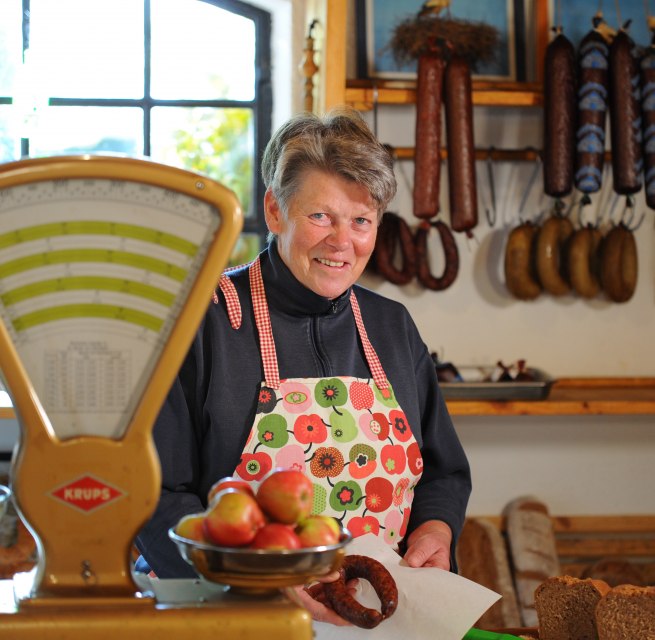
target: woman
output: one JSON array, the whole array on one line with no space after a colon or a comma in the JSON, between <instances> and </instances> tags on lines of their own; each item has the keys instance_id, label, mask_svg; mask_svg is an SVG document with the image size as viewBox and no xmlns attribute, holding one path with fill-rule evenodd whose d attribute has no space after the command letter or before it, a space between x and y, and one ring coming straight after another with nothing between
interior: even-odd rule
<instances>
[{"instance_id":1,"label":"woman","mask_svg":"<svg viewBox=\"0 0 655 640\"><path fill-rule=\"evenodd\" d=\"M138 547L158 577L194 575L167 538L167 529L187 514L203 511L208 490L218 478L234 475L257 482L273 467L295 467L304 470L315 483L315 510L340 518L355 535L372 532L393 545L403 542L404 557L410 566L432 566L455 571L454 551L471 488L469 466L439 390L434 365L413 321L402 305L356 285L375 246L377 226L396 189L391 157L355 111L334 111L322 119L308 113L294 117L274 134L265 152L261 168L266 189L264 204L270 243L252 264L241 267L221 277L220 291L208 311L155 426L154 435L162 465L163 489L157 512L138 537ZM336 614L301 591L301 598L316 620L347 624Z\"/></svg>"}]
</instances>

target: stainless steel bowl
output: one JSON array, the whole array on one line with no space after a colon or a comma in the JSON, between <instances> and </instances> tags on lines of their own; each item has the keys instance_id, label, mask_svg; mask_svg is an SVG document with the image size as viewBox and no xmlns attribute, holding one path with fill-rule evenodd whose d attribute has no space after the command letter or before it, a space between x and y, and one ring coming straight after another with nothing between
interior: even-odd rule
<instances>
[{"instance_id":1,"label":"stainless steel bowl","mask_svg":"<svg viewBox=\"0 0 655 640\"><path fill-rule=\"evenodd\" d=\"M168 534L170 538L176 545L181 555L196 571L199 575L212 582L223 584L247 593L261 593L307 583L316 578L339 569L343 561L346 546L353 538L348 530L342 527L340 539L338 544L287 550L264 550L241 547L221 547L184 538L175 533L174 528L169 529Z\"/></svg>"}]
</instances>

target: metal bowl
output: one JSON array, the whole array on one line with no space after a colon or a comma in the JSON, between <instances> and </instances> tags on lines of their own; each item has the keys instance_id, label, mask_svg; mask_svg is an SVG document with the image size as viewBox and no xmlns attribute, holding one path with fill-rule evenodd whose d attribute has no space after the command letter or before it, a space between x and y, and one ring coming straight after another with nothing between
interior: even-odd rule
<instances>
[{"instance_id":1,"label":"metal bowl","mask_svg":"<svg viewBox=\"0 0 655 640\"><path fill-rule=\"evenodd\" d=\"M6 513L9 500L11 496L11 491L8 487L4 485L0 485L0 519L2 519Z\"/></svg>"},{"instance_id":2,"label":"metal bowl","mask_svg":"<svg viewBox=\"0 0 655 640\"><path fill-rule=\"evenodd\" d=\"M281 588L305 584L318 577L339 569L343 561L346 546L352 539L352 534L342 526L340 539L337 544L286 550L274 550L252 549L241 547L221 547L181 537L171 528L168 532L169 537L176 545L181 555L196 571L199 575L212 582L223 584L247 593L260 593L274 591Z\"/></svg>"}]
</instances>

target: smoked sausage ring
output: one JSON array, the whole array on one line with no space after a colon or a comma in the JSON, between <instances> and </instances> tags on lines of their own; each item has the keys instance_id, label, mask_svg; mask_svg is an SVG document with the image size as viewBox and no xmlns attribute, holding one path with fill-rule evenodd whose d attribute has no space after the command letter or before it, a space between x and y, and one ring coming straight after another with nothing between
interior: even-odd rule
<instances>
[{"instance_id":1,"label":"smoked sausage ring","mask_svg":"<svg viewBox=\"0 0 655 640\"><path fill-rule=\"evenodd\" d=\"M388 281L400 285L407 284L416 276L416 257L412 231L406 221L400 216L391 212L386 212L383 216L378 231L373 259L376 271ZM400 250L400 269L395 266L397 251Z\"/></svg>"},{"instance_id":2,"label":"smoked sausage ring","mask_svg":"<svg viewBox=\"0 0 655 640\"><path fill-rule=\"evenodd\" d=\"M600 273L603 290L611 300L618 303L627 302L633 295L636 288L638 272L637 249L633 233L624 224L619 224L609 231L602 244Z\"/></svg>"},{"instance_id":3,"label":"smoked sausage ring","mask_svg":"<svg viewBox=\"0 0 655 640\"><path fill-rule=\"evenodd\" d=\"M539 228L531 222L523 222L510 232L505 250L504 263L504 270L507 288L517 298L521 300L532 300L538 297L541 292L541 286L536 276L533 257L533 249L535 237Z\"/></svg>"},{"instance_id":4,"label":"smoked sausage ring","mask_svg":"<svg viewBox=\"0 0 655 640\"><path fill-rule=\"evenodd\" d=\"M568 265L564 257L568 241L574 230L572 224L569 219L560 215L553 215L544 222L538 232L536 242L536 265L538 278L544 290L556 296L564 295L571 289L567 281L568 277L566 272Z\"/></svg>"},{"instance_id":5,"label":"smoked sausage ring","mask_svg":"<svg viewBox=\"0 0 655 640\"><path fill-rule=\"evenodd\" d=\"M576 230L570 240L568 251L568 267L571 284L575 292L585 298L593 298L599 294L601 288L599 278L599 249L602 239L602 233L596 228L590 225Z\"/></svg>"},{"instance_id":6,"label":"smoked sausage ring","mask_svg":"<svg viewBox=\"0 0 655 640\"><path fill-rule=\"evenodd\" d=\"M417 260L417 278L426 288L437 291L446 289L455 281L459 268L459 256L456 242L453 234L444 222L439 220L432 222L422 221L416 233L415 241ZM431 274L427 245L428 234L431 228L435 228L439 234L445 256L445 265L441 276L436 277Z\"/></svg>"},{"instance_id":7,"label":"smoked sausage ring","mask_svg":"<svg viewBox=\"0 0 655 640\"><path fill-rule=\"evenodd\" d=\"M378 561L367 556L359 555L347 555L344 560L339 579L333 582L323 584L323 592L332 609L344 619L359 627L370 629L375 627L395 612L398 602L398 591L395 581L387 569ZM346 586L348 581L356 578L366 579L370 582L381 602L381 611L365 607L354 599L348 591Z\"/></svg>"}]
</instances>

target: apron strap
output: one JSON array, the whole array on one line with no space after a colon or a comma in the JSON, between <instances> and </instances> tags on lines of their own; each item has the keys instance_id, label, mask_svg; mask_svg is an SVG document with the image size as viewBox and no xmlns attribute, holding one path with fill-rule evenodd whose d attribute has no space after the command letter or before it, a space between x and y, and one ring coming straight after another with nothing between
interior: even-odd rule
<instances>
[{"instance_id":1,"label":"apron strap","mask_svg":"<svg viewBox=\"0 0 655 640\"><path fill-rule=\"evenodd\" d=\"M259 336L260 348L264 372L265 385L274 389L279 389L280 381L276 350L268 310L259 257L252 262L249 270L251 290L254 314Z\"/></svg>"},{"instance_id":2,"label":"apron strap","mask_svg":"<svg viewBox=\"0 0 655 640\"><path fill-rule=\"evenodd\" d=\"M373 378L378 389L388 389L389 385L388 381L378 356L369 339L363 322L359 305L353 289L351 289L350 300L355 321L363 347L366 359Z\"/></svg>"},{"instance_id":3,"label":"apron strap","mask_svg":"<svg viewBox=\"0 0 655 640\"><path fill-rule=\"evenodd\" d=\"M242 322L242 314L240 302L234 285L231 278L230 278L224 273L221 277L218 285L225 298L229 320L233 329L239 329ZM213 299L215 304L218 304L218 297L215 291Z\"/></svg>"}]
</instances>

